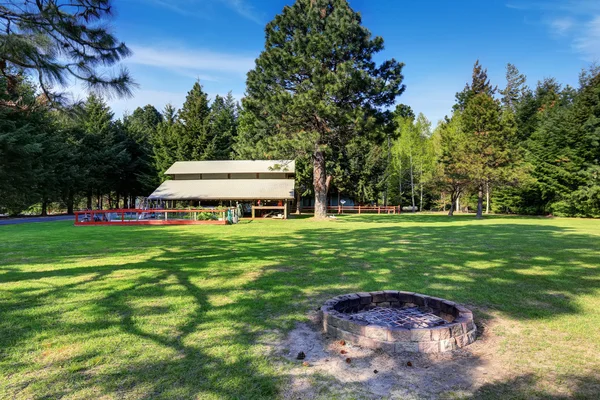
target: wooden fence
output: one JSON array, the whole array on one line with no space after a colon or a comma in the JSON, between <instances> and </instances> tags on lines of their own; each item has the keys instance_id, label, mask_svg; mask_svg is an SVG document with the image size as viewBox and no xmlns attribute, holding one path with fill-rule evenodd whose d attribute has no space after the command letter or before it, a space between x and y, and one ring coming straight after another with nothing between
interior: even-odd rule
<instances>
[{"instance_id":1,"label":"wooden fence","mask_svg":"<svg viewBox=\"0 0 600 400\"><path fill-rule=\"evenodd\" d=\"M327 212L333 214L338 214L338 215L346 213L348 214L352 213L361 214L365 213L388 214L399 214L401 211L399 206L359 206L327 206ZM300 210L301 213L314 213L314 207L301 207Z\"/></svg>"}]
</instances>

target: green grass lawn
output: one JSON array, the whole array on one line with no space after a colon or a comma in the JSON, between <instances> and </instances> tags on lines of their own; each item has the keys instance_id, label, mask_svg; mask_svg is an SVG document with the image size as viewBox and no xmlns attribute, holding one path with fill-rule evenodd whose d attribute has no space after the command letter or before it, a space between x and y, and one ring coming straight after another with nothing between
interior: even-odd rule
<instances>
[{"instance_id":1,"label":"green grass lawn","mask_svg":"<svg viewBox=\"0 0 600 400\"><path fill-rule=\"evenodd\" d=\"M478 221L471 216L403 215L399 216L351 216L319 223L306 218L286 221L245 221L233 226L103 227L75 227L69 222L0 226L0 398L216 398L268 398L280 396L288 378L288 365L273 358L270 342L283 336L325 299L348 292L393 289L416 291L469 304L476 312L476 320L486 322L497 341L498 356L510 360L511 378L479 389L478 397L576 396L594 398L600 389L600 220L494 217Z\"/></svg>"}]
</instances>

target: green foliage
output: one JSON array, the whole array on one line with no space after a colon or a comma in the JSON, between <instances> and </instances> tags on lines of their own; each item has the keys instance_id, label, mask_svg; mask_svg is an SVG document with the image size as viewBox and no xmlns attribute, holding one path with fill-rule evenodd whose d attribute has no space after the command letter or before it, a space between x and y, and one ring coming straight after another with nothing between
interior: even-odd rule
<instances>
[{"instance_id":1,"label":"green foliage","mask_svg":"<svg viewBox=\"0 0 600 400\"><path fill-rule=\"evenodd\" d=\"M378 107L390 105L403 90L401 69L403 65L393 60L385 61L378 67L371 57L383 49L383 40L379 37L371 38L370 32L362 26L360 15L351 9L346 0L298 0L292 6L288 6L267 25L265 49L256 61L256 67L248 73L247 94L243 101L244 111L253 115L244 118L243 137L265 137L269 147L278 147L290 157L310 156L313 162L316 215L322 218L325 214L325 200L332 171L326 171L328 159L337 159L342 148L364 129ZM237 154L246 152L239 147L253 143L245 139L236 144Z\"/></svg>"},{"instance_id":2,"label":"green foliage","mask_svg":"<svg viewBox=\"0 0 600 400\"><path fill-rule=\"evenodd\" d=\"M210 142L206 148L204 158L214 160L226 160L232 158L232 150L233 142L237 135L237 106L231 92L224 98L217 95L211 105L209 118L210 128Z\"/></svg>"},{"instance_id":3,"label":"green foliage","mask_svg":"<svg viewBox=\"0 0 600 400\"><path fill-rule=\"evenodd\" d=\"M131 53L127 46L110 33L107 27L107 23L112 14L111 0L73 0L67 3L51 0L42 0L36 1L26 0L3 2L0 6L0 74L6 77L16 68L35 78L46 98L52 101L61 100L60 94L51 91L54 86L67 86L72 78L84 82L89 89L119 96L130 96L134 84L128 72L123 68L115 75L108 75L106 67L114 66Z\"/></svg>"},{"instance_id":4,"label":"green foliage","mask_svg":"<svg viewBox=\"0 0 600 400\"><path fill-rule=\"evenodd\" d=\"M211 212L199 212L196 219L204 221L205 220L217 220L218 218L216 214Z\"/></svg>"},{"instance_id":5,"label":"green foliage","mask_svg":"<svg viewBox=\"0 0 600 400\"><path fill-rule=\"evenodd\" d=\"M40 158L44 150L43 143L49 141L47 111L35 101L34 86L20 75L14 75L7 77L0 75L0 104L11 103L18 107L8 107L0 105L0 212L5 211L16 213L29 206L36 197L36 192L32 189L38 181L38 175L44 172ZM11 91L7 90L8 85L15 85Z\"/></svg>"},{"instance_id":6,"label":"green foliage","mask_svg":"<svg viewBox=\"0 0 600 400\"><path fill-rule=\"evenodd\" d=\"M208 97L199 82L196 82L188 93L182 108L178 113L179 127L173 131L176 136L175 142L177 146L175 150L175 159L179 161L185 161L202 160L206 159L206 151L211 142L209 128L209 117L210 111Z\"/></svg>"}]
</instances>

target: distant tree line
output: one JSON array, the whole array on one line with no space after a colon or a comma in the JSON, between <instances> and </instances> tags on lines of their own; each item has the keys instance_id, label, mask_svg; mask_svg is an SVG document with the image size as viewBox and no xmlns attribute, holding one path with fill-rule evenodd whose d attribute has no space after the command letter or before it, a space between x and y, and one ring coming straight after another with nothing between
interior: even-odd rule
<instances>
[{"instance_id":1,"label":"distant tree line","mask_svg":"<svg viewBox=\"0 0 600 400\"><path fill-rule=\"evenodd\" d=\"M161 112L150 104L116 120L101 93L127 95L135 84L124 69L112 77L95 68L115 64L130 51L104 28L103 19L111 13L110 0L74 0L75 6L65 10L50 0L26 1L0 4L0 163L0 213L16 214L25 210L45 214L50 206L71 212L76 208L133 207L136 196L147 196L164 178L164 171L177 160L296 159L296 196L314 195L316 216L324 217L328 193L353 198L357 203L395 204L409 210L475 211L479 217L488 212L600 217L600 68L592 67L581 73L578 87L563 86L550 77L529 88L526 78L514 65L507 65L506 81L499 87L489 81L486 69L476 61L470 82L456 96L452 112L434 128L426 118L402 103L392 108L404 90L402 64L391 58L378 65L372 57L383 49L383 38L373 37L346 0L297 0L266 26L265 48L248 74L246 94L240 106L231 94L210 100L198 81L194 84L180 110L169 104ZM69 105L52 87L72 77L84 82L94 92L81 104Z\"/></svg>"},{"instance_id":2,"label":"distant tree line","mask_svg":"<svg viewBox=\"0 0 600 400\"><path fill-rule=\"evenodd\" d=\"M411 117L398 119L399 138L394 143L390 177L396 184L391 196L392 202L414 206L418 209L447 210L451 216L457 209L475 211L479 217L485 212L593 217L600 217L600 69L593 67L581 73L578 88L564 87L551 78L541 80L533 89L527 86L525 76L512 64L507 64L506 81L501 89L491 84L483 67L476 61L471 80L461 92L457 93L452 115L440 123L432 132L427 121L421 116L415 120Z\"/></svg>"},{"instance_id":3,"label":"distant tree line","mask_svg":"<svg viewBox=\"0 0 600 400\"><path fill-rule=\"evenodd\" d=\"M9 78L0 75L0 101L12 102L19 107L0 106L0 213L16 214L28 210L46 215L49 205L70 213L77 208L106 208L133 207L137 196L148 196L165 178L163 172L176 160L205 160L228 159L233 158L232 146L236 136L239 107L231 94L222 97L217 95L211 103L197 81L179 111L169 104L161 113L152 105L135 109L133 113L117 119L102 97L92 94L81 104L57 108L42 100L37 93L38 86L21 74L10 75L13 88L7 89Z\"/></svg>"}]
</instances>

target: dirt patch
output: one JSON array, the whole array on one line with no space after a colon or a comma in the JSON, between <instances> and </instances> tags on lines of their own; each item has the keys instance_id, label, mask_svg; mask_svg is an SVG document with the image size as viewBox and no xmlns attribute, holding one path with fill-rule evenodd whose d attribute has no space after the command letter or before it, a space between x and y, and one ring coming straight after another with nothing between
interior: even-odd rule
<instances>
[{"instance_id":1,"label":"dirt patch","mask_svg":"<svg viewBox=\"0 0 600 400\"><path fill-rule=\"evenodd\" d=\"M314 315L313 323L299 324L276 349L288 365L289 381L282 396L286 399L329 398L378 398L427 399L467 397L484 385L507 379L514 373L499 350L499 340L494 337L492 328L487 322L478 340L469 347L448 353L433 354L407 353L389 355L378 350L366 349L330 338L321 332ZM298 361L297 356L302 351L306 356Z\"/></svg>"}]
</instances>

